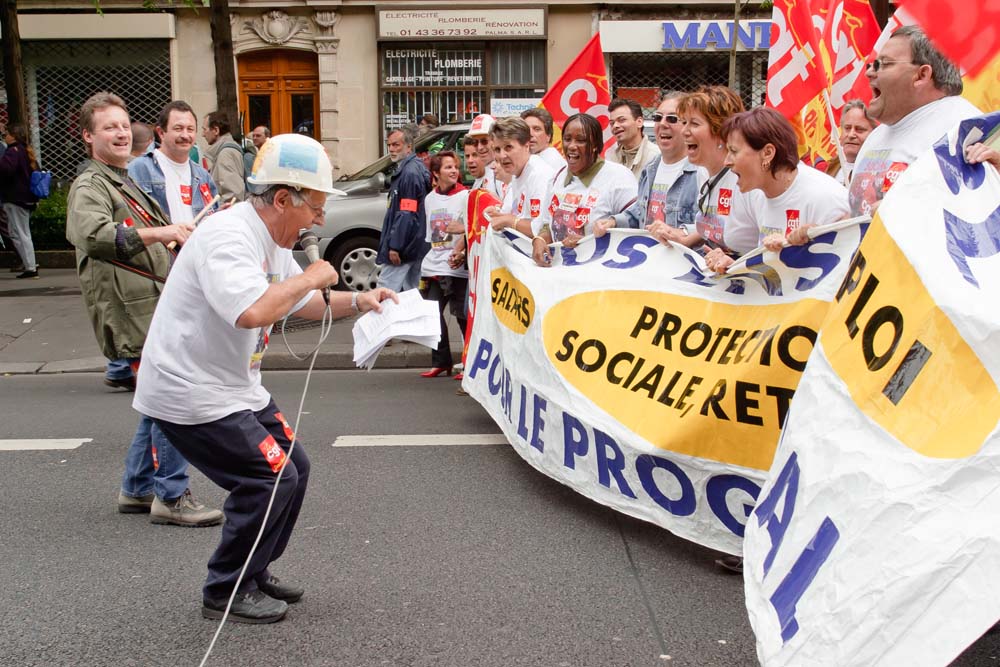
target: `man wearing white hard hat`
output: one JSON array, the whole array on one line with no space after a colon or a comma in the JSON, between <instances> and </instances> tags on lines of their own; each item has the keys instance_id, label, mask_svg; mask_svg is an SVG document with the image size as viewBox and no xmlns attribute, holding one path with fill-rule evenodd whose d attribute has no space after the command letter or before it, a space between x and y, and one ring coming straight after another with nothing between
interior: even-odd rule
<instances>
[{"instance_id":1,"label":"man wearing white hard hat","mask_svg":"<svg viewBox=\"0 0 1000 667\"><path fill-rule=\"evenodd\" d=\"M269 623L283 619L288 605L301 599L303 589L279 581L269 570L270 564L281 556L292 532L305 494L310 465L301 442L288 453L295 434L261 382L260 367L273 323L292 313L303 318L321 320L327 308L320 290L337 282L337 273L327 261L316 261L302 271L290 253L301 231L323 223L327 195L334 192L330 159L319 142L298 134L274 136L261 147L248 181L254 188L247 201L209 217L192 233L174 265L151 323L133 406L151 417L188 461L229 493L224 508L226 520L219 546L208 562L208 576L203 591L203 617L221 618L260 527L279 472L283 470L266 529L242 579L229 615L234 622ZM329 295L333 317L381 309L380 302L396 295L390 290L382 288L367 292L334 292Z\"/></svg>"}]
</instances>

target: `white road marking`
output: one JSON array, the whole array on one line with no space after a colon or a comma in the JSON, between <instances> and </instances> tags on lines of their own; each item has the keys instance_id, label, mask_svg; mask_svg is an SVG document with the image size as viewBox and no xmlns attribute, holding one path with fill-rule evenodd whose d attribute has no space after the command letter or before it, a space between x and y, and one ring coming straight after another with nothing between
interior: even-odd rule
<instances>
[{"instance_id":1,"label":"white road marking","mask_svg":"<svg viewBox=\"0 0 1000 667\"><path fill-rule=\"evenodd\" d=\"M68 450L75 449L88 442L93 440L89 438L73 438L69 439L31 439L9 440L0 440L0 451L29 451L52 450Z\"/></svg>"},{"instance_id":2,"label":"white road marking","mask_svg":"<svg viewBox=\"0 0 1000 667\"><path fill-rule=\"evenodd\" d=\"M337 447L371 447L436 446L467 446L500 445L509 444L504 434L436 434L412 435L348 435L338 437L332 446Z\"/></svg>"}]
</instances>

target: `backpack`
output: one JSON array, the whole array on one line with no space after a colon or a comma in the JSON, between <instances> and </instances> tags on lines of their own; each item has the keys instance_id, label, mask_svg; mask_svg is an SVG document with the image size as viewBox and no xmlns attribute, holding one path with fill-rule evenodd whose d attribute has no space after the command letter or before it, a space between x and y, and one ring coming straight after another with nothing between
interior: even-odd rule
<instances>
[{"instance_id":1,"label":"backpack","mask_svg":"<svg viewBox=\"0 0 1000 667\"><path fill-rule=\"evenodd\" d=\"M231 148L239 151L242 156L244 172L243 176L246 192L250 192L250 185L247 179L251 174L253 165L256 158L256 152L242 146L235 142L226 142L220 150L227 148Z\"/></svg>"},{"instance_id":2,"label":"backpack","mask_svg":"<svg viewBox=\"0 0 1000 667\"><path fill-rule=\"evenodd\" d=\"M30 176L29 189L34 196L40 199L47 198L50 194L52 175L50 171L33 170Z\"/></svg>"}]
</instances>

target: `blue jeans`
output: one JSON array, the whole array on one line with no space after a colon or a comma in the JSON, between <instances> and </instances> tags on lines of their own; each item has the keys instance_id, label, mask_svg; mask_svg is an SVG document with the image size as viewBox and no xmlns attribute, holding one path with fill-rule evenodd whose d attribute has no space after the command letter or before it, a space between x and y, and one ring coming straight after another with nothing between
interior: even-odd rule
<instances>
[{"instance_id":1,"label":"blue jeans","mask_svg":"<svg viewBox=\"0 0 1000 667\"><path fill-rule=\"evenodd\" d=\"M150 418L142 414L136 432L125 459L125 469L122 480L122 491L126 496L141 497L152 492L162 500L173 500L179 498L189 486L189 477L187 472L188 462L171 444L158 425ZM155 447L158 466L154 466L152 447Z\"/></svg>"},{"instance_id":2,"label":"blue jeans","mask_svg":"<svg viewBox=\"0 0 1000 667\"><path fill-rule=\"evenodd\" d=\"M131 367L129 359L115 359L108 361L106 369L106 378L110 380L123 380L133 377L133 373Z\"/></svg>"},{"instance_id":3,"label":"blue jeans","mask_svg":"<svg viewBox=\"0 0 1000 667\"><path fill-rule=\"evenodd\" d=\"M378 281L378 287L385 287L400 292L419 287L422 260L415 260L398 265L388 264L382 265Z\"/></svg>"}]
</instances>

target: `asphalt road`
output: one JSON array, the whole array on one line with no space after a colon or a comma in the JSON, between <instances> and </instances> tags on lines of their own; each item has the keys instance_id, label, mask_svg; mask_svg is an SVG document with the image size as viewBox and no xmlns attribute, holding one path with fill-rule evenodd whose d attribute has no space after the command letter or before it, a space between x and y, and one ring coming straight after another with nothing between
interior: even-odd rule
<instances>
[{"instance_id":1,"label":"asphalt road","mask_svg":"<svg viewBox=\"0 0 1000 667\"><path fill-rule=\"evenodd\" d=\"M340 435L499 433L498 429L473 400L455 395L456 383L445 379L425 380L410 371L315 372L299 430L313 463L309 494L289 550L272 570L284 579L305 584L308 593L283 622L269 626L226 625L208 665L467 666L735 666L756 664L753 636L746 617L741 578L719 574L713 565L714 553L587 500L532 469L507 445L332 447ZM198 665L217 625L200 617L200 590L207 558L218 540L219 528L193 529L151 525L145 516L116 514L115 502L124 454L136 423L128 394L105 390L98 374L0 377L0 438L93 438L75 450L0 452L4 499L0 522L0 661L4 665ZM293 420L305 376L304 372L265 373L265 380L286 416ZM973 645L955 665L997 665L1000 634ZM223 494L194 470L191 485L197 498L219 507Z\"/></svg>"}]
</instances>

